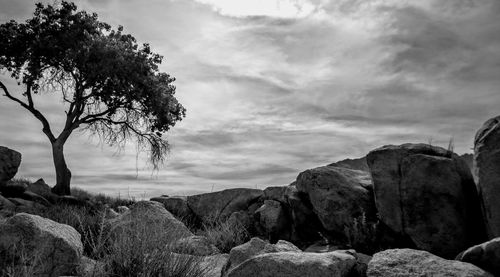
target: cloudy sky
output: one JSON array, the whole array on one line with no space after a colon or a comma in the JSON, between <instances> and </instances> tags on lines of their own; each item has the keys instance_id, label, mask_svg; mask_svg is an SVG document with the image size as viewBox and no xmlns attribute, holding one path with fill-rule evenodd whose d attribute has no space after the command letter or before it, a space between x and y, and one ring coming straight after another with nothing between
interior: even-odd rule
<instances>
[{"instance_id":1,"label":"cloudy sky","mask_svg":"<svg viewBox=\"0 0 500 277\"><path fill-rule=\"evenodd\" d=\"M187 109L187 117L167 135L173 147L166 165L157 172L152 172L140 154L137 158L133 145L119 151L101 144L84 133L75 133L66 146L67 159L74 176L73 184L92 191L123 195L187 194L233 187L262 187L289 184L300 171L346 158L356 158L379 146L409 142L427 142L446 147L449 139L454 138L456 152L470 152L474 134L485 120L500 113L500 1L495 0L151 0L85 0L76 2L80 8L98 13L101 20L116 26L121 25L141 42L149 42L155 51L165 56L162 69L176 77L177 97ZM23 162L18 175L34 179L42 177L49 183L54 183L50 147L38 121L4 97L0 97L0 144L23 152ZM0 23L11 19L24 20L32 15L35 1L21 0L0 0ZM60 99L54 94L35 99L57 127L61 123L63 112ZM1 79L15 92L16 84L4 75Z\"/></svg>"}]
</instances>

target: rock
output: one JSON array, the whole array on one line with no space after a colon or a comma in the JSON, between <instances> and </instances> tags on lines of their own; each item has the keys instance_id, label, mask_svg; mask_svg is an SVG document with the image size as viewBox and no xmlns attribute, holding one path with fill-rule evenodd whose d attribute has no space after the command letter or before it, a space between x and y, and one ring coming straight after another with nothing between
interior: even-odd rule
<instances>
[{"instance_id":1,"label":"rock","mask_svg":"<svg viewBox=\"0 0 500 277\"><path fill-rule=\"evenodd\" d=\"M103 276L105 272L105 264L102 262L94 260L85 256L83 256L81 260L77 270L79 276Z\"/></svg>"},{"instance_id":2,"label":"rock","mask_svg":"<svg viewBox=\"0 0 500 277\"><path fill-rule=\"evenodd\" d=\"M313 211L313 207L308 198L307 194L298 191L295 185L293 184L287 187L286 196L288 206L291 212L292 224L292 238L291 240L299 246L308 245L323 238L321 234L325 232L318 217Z\"/></svg>"},{"instance_id":3,"label":"rock","mask_svg":"<svg viewBox=\"0 0 500 277\"><path fill-rule=\"evenodd\" d=\"M217 247L212 244L206 237L202 236L190 236L183 238L179 239L172 247L172 251L176 253L183 254L187 254L197 256L208 256L217 254L221 254Z\"/></svg>"},{"instance_id":4,"label":"rock","mask_svg":"<svg viewBox=\"0 0 500 277\"><path fill-rule=\"evenodd\" d=\"M125 213L125 212L129 211L129 208L126 206L118 206L116 209L117 212L121 214Z\"/></svg>"},{"instance_id":5,"label":"rock","mask_svg":"<svg viewBox=\"0 0 500 277\"><path fill-rule=\"evenodd\" d=\"M0 186L2 186L8 181L12 179L16 174L21 162L21 154L16 151L0 145Z\"/></svg>"},{"instance_id":6,"label":"rock","mask_svg":"<svg viewBox=\"0 0 500 277\"><path fill-rule=\"evenodd\" d=\"M171 260L170 263L177 268L177 272L167 272L172 274L162 275L163 276L192 276L215 277L221 277L221 272L223 267L226 263L229 255L227 254L219 254L207 256L197 256L185 254L169 253L167 258ZM187 265L186 271L178 272L182 270L184 265ZM194 266L199 270L192 270ZM204 275L200 275L201 272Z\"/></svg>"},{"instance_id":7,"label":"rock","mask_svg":"<svg viewBox=\"0 0 500 277\"><path fill-rule=\"evenodd\" d=\"M236 188L215 192L195 195L187 197L188 206L193 212L197 216L204 222L209 223L219 219L224 220L226 219L234 212L248 209L251 204L259 199L263 194L262 190L243 188Z\"/></svg>"},{"instance_id":8,"label":"rock","mask_svg":"<svg viewBox=\"0 0 500 277\"><path fill-rule=\"evenodd\" d=\"M207 271L204 276L205 277L221 277L221 273L224 266L227 262L229 255L227 254L219 254L215 255L207 256L202 257L202 261L200 262L200 266L207 269Z\"/></svg>"},{"instance_id":9,"label":"rock","mask_svg":"<svg viewBox=\"0 0 500 277\"><path fill-rule=\"evenodd\" d=\"M316 253L294 252L280 252L276 253L270 253L258 255L247 260L229 271L227 275L229 277L302 277L306 276L325 277L330 277L334 276L343 277L352 276L352 273L357 264L356 257L342 252Z\"/></svg>"},{"instance_id":10,"label":"rock","mask_svg":"<svg viewBox=\"0 0 500 277\"><path fill-rule=\"evenodd\" d=\"M75 272L82 256L83 248L80 235L73 227L55 222L38 216L24 213L19 213L6 220L0 224L0 252L4 254L0 260L0 265L14 261L18 262L23 260L19 255L27 255L24 259L28 262L39 261L35 269L35 276L59 276L67 274L70 275Z\"/></svg>"},{"instance_id":11,"label":"rock","mask_svg":"<svg viewBox=\"0 0 500 277\"><path fill-rule=\"evenodd\" d=\"M299 248L292 244L288 242L284 241L279 241L274 245L262 240L258 238L252 238L249 242L235 247L230 251L229 258L225 267L224 266L223 275L235 267L247 260L251 258L260 254L268 253L281 252L302 252Z\"/></svg>"},{"instance_id":12,"label":"rock","mask_svg":"<svg viewBox=\"0 0 500 277\"><path fill-rule=\"evenodd\" d=\"M468 168L464 161L457 155L442 148L423 144L404 144L399 146L385 146L370 152L367 156L367 161L373 178L376 203L380 219L383 223L393 231L409 238L416 247L447 258L455 257L460 251L484 239L484 230L479 207L479 200L475 184Z\"/></svg>"},{"instance_id":13,"label":"rock","mask_svg":"<svg viewBox=\"0 0 500 277\"><path fill-rule=\"evenodd\" d=\"M19 210L19 209L29 211L29 210L38 209L42 209L45 207L44 206L34 201L27 200L20 198L8 198L9 201L16 205L16 209Z\"/></svg>"},{"instance_id":14,"label":"rock","mask_svg":"<svg viewBox=\"0 0 500 277\"><path fill-rule=\"evenodd\" d=\"M458 255L456 259L460 261L470 263L475 265L479 267L484 270L489 272L496 276L500 276L500 237L481 244L473 246Z\"/></svg>"},{"instance_id":15,"label":"rock","mask_svg":"<svg viewBox=\"0 0 500 277\"><path fill-rule=\"evenodd\" d=\"M367 277L395 277L404 276L411 277L432 276L481 277L493 277L492 275L479 268L474 265L458 261L448 260L439 257L425 251L409 249L390 249L375 254L368 265Z\"/></svg>"},{"instance_id":16,"label":"rock","mask_svg":"<svg viewBox=\"0 0 500 277\"><path fill-rule=\"evenodd\" d=\"M337 236L344 235L346 226L352 226L354 218L365 216L369 219L374 219L375 215L375 209L370 175L366 172L331 166L325 166L304 171L297 176L296 186L299 191L308 195L315 213L318 217L325 229Z\"/></svg>"},{"instance_id":17,"label":"rock","mask_svg":"<svg viewBox=\"0 0 500 277\"><path fill-rule=\"evenodd\" d=\"M338 250L340 250L340 247L336 245L329 244L325 244L324 241L320 241L308 246L308 247L303 250L305 252L319 253L332 252Z\"/></svg>"},{"instance_id":18,"label":"rock","mask_svg":"<svg viewBox=\"0 0 500 277\"><path fill-rule=\"evenodd\" d=\"M487 233L489 240L500 236L500 201L497 200L500 195L500 116L487 120L476 134L474 144L474 172L479 190L486 228Z\"/></svg>"},{"instance_id":19,"label":"rock","mask_svg":"<svg viewBox=\"0 0 500 277\"><path fill-rule=\"evenodd\" d=\"M108 207L106 210L105 218L106 217L108 219L112 219L116 218L120 216L120 214L113 209Z\"/></svg>"},{"instance_id":20,"label":"rock","mask_svg":"<svg viewBox=\"0 0 500 277\"><path fill-rule=\"evenodd\" d=\"M330 166L346 168L354 170L359 170L367 172L369 171L369 168L367 164L366 157L361 157L363 158L353 159L348 159L342 160L328 165Z\"/></svg>"},{"instance_id":21,"label":"rock","mask_svg":"<svg viewBox=\"0 0 500 277\"><path fill-rule=\"evenodd\" d=\"M48 200L41 196L33 192L29 191L26 191L21 195L22 199L23 199L35 202L47 207L51 206L51 204Z\"/></svg>"},{"instance_id":22,"label":"rock","mask_svg":"<svg viewBox=\"0 0 500 277\"><path fill-rule=\"evenodd\" d=\"M474 167L473 163L474 159L474 155L470 153L467 153L460 155L460 158L466 163L468 167L471 171L473 174Z\"/></svg>"},{"instance_id":23,"label":"rock","mask_svg":"<svg viewBox=\"0 0 500 277\"><path fill-rule=\"evenodd\" d=\"M231 226L240 226L249 232L253 230L253 226L254 222L253 220L248 213L249 212L241 211L236 211L238 212L233 212L229 218L227 219L227 223Z\"/></svg>"},{"instance_id":24,"label":"rock","mask_svg":"<svg viewBox=\"0 0 500 277\"><path fill-rule=\"evenodd\" d=\"M275 187L268 187L263 190L263 194L262 199L265 200L274 200L279 202L283 204L286 204L287 202L286 198L287 186L277 186Z\"/></svg>"},{"instance_id":25,"label":"rock","mask_svg":"<svg viewBox=\"0 0 500 277\"><path fill-rule=\"evenodd\" d=\"M282 206L280 202L273 200L264 200L264 204L256 211L254 215L256 219L264 229L266 234L271 242L273 243L280 239L290 239L290 224L288 216L286 212Z\"/></svg>"},{"instance_id":26,"label":"rock","mask_svg":"<svg viewBox=\"0 0 500 277\"><path fill-rule=\"evenodd\" d=\"M56 201L58 204L62 204L67 205L84 207L87 206L91 206L91 203L87 200L81 199L74 196L68 195L64 195L62 196L58 196Z\"/></svg>"},{"instance_id":27,"label":"rock","mask_svg":"<svg viewBox=\"0 0 500 277\"><path fill-rule=\"evenodd\" d=\"M28 185L27 190L37 194L43 197L49 201L53 203L54 203L58 196L53 193L52 194L51 187L41 178L36 181L36 182L32 183L28 183Z\"/></svg>"},{"instance_id":28,"label":"rock","mask_svg":"<svg viewBox=\"0 0 500 277\"><path fill-rule=\"evenodd\" d=\"M26 191L28 186L25 182L19 181L8 181L7 183L1 186L0 187L0 192L6 197L21 197L22 194Z\"/></svg>"},{"instance_id":29,"label":"rock","mask_svg":"<svg viewBox=\"0 0 500 277\"><path fill-rule=\"evenodd\" d=\"M16 205L6 198L1 195L0 196L0 210L5 209L11 209L15 208Z\"/></svg>"},{"instance_id":30,"label":"rock","mask_svg":"<svg viewBox=\"0 0 500 277\"><path fill-rule=\"evenodd\" d=\"M165 209L163 205L160 203L152 201L139 201L130 207L130 210L113 219L109 220L109 224L114 233L118 235L128 234L132 234L137 231L137 228L145 228L140 230L147 231L148 228L151 231L161 231L164 235L168 235L172 237L172 241L175 241L181 238L193 236L193 235L186 226Z\"/></svg>"},{"instance_id":31,"label":"rock","mask_svg":"<svg viewBox=\"0 0 500 277\"><path fill-rule=\"evenodd\" d=\"M191 217L193 216L193 212L191 210L188 206L187 201L187 197L183 196L179 196L167 197L161 196L163 197L155 197L150 199L150 201L154 201L162 203L166 209L174 215L180 218L184 218Z\"/></svg>"}]
</instances>

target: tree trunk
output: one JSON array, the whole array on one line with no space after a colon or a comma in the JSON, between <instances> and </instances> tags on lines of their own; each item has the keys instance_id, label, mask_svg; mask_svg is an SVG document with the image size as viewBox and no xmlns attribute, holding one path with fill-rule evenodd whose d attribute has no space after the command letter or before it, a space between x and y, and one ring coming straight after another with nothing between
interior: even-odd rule
<instances>
[{"instance_id":1,"label":"tree trunk","mask_svg":"<svg viewBox=\"0 0 500 277\"><path fill-rule=\"evenodd\" d=\"M54 163L56 172L56 185L52 188L52 192L59 195L70 195L70 189L71 173L66 164L63 151L64 147L64 142L60 142L59 140L54 141L52 144L53 159Z\"/></svg>"}]
</instances>

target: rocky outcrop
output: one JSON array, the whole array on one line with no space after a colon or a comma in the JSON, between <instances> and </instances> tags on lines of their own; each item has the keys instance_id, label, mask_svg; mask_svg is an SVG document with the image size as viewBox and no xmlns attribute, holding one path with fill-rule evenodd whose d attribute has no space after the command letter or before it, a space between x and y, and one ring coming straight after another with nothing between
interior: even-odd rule
<instances>
[{"instance_id":1,"label":"rocky outcrop","mask_svg":"<svg viewBox=\"0 0 500 277\"><path fill-rule=\"evenodd\" d=\"M357 262L356 257L345 252L314 253L296 252L277 252L258 255L247 260L234 268L228 272L227 276L231 277L302 277L307 276L324 277L339 276L337 277L358 276L362 275L354 275Z\"/></svg>"},{"instance_id":2,"label":"rocky outcrop","mask_svg":"<svg viewBox=\"0 0 500 277\"><path fill-rule=\"evenodd\" d=\"M16 151L0 145L0 187L6 184L6 182L13 178L17 172L19 166L21 162L21 154Z\"/></svg>"},{"instance_id":3,"label":"rocky outcrop","mask_svg":"<svg viewBox=\"0 0 500 277\"><path fill-rule=\"evenodd\" d=\"M242 210L248 210L250 206L258 200L263 194L262 190L243 188L237 188L233 189L229 189L221 191L196 195L188 196L187 201L188 206L198 218L205 222L211 223L215 220L225 220L234 212Z\"/></svg>"},{"instance_id":4,"label":"rocky outcrop","mask_svg":"<svg viewBox=\"0 0 500 277\"><path fill-rule=\"evenodd\" d=\"M258 238L253 238L248 242L233 248L230 252L228 261L223 270L223 275L235 267L247 260L255 256L266 253L285 252L301 252L301 250L294 245L289 242L280 240L275 244L271 244Z\"/></svg>"},{"instance_id":5,"label":"rocky outcrop","mask_svg":"<svg viewBox=\"0 0 500 277\"><path fill-rule=\"evenodd\" d=\"M462 250L481 241L485 237L479 204L478 194L471 174L465 162L457 155L442 148L423 144L406 144L398 146L386 146L372 151L366 156L373 180L376 205L381 221L393 231L408 237L416 247L444 257L453 258Z\"/></svg>"},{"instance_id":6,"label":"rocky outcrop","mask_svg":"<svg viewBox=\"0 0 500 277\"><path fill-rule=\"evenodd\" d=\"M370 219L374 219L375 215L375 209L370 175L366 172L344 168L331 166L325 166L304 171L298 175L296 182L296 186L299 192L307 194L315 212L325 229L336 236L340 236L344 235L346 226L352 226L354 218L365 216Z\"/></svg>"},{"instance_id":7,"label":"rocky outcrop","mask_svg":"<svg viewBox=\"0 0 500 277\"><path fill-rule=\"evenodd\" d=\"M75 229L70 226L62 224L31 214L20 213L9 218L4 222L0 223L0 258L0 264L5 265L15 263L36 263L34 276L58 276L74 274L80 262L83 250L80 234ZM22 267L23 264L16 264Z\"/></svg>"},{"instance_id":8,"label":"rocky outcrop","mask_svg":"<svg viewBox=\"0 0 500 277\"><path fill-rule=\"evenodd\" d=\"M160 203L152 201L140 201L131 206L130 209L117 217L108 221L112 231L117 235L125 235L132 234L138 230L137 228L145 229L143 231L161 231L163 236L164 235L172 237L172 242L181 238L193 236L193 235L186 226L165 209L163 205Z\"/></svg>"},{"instance_id":9,"label":"rocky outcrop","mask_svg":"<svg viewBox=\"0 0 500 277\"><path fill-rule=\"evenodd\" d=\"M346 168L354 170L359 170L367 172L369 171L369 168L367 164L366 157L361 157L363 158L351 159L345 159L328 165L331 166Z\"/></svg>"},{"instance_id":10,"label":"rocky outcrop","mask_svg":"<svg viewBox=\"0 0 500 277\"><path fill-rule=\"evenodd\" d=\"M187 197L183 196L171 196L173 197L166 196L162 196L160 197L155 197L150 199L150 201L155 201L163 204L166 209L174 215L180 218L184 218L191 217L193 216L193 212L191 210L188 206L187 201Z\"/></svg>"},{"instance_id":11,"label":"rocky outcrop","mask_svg":"<svg viewBox=\"0 0 500 277\"><path fill-rule=\"evenodd\" d=\"M375 254L368 265L367 277L398 277L402 276L411 277L431 276L484 277L493 277L492 275L474 265L458 261L448 260L439 257L425 251L409 249L389 249Z\"/></svg>"},{"instance_id":12,"label":"rocky outcrop","mask_svg":"<svg viewBox=\"0 0 500 277\"><path fill-rule=\"evenodd\" d=\"M474 172L477 182L481 198L483 213L485 218L487 233L489 239L500 237L500 201L498 201L500 194L500 116L486 121L477 133L474 142Z\"/></svg>"},{"instance_id":13,"label":"rocky outcrop","mask_svg":"<svg viewBox=\"0 0 500 277\"><path fill-rule=\"evenodd\" d=\"M495 276L500 276L500 238L496 238L494 239L478 245L473 246L458 255L456 259L460 261L470 263L475 265L491 273Z\"/></svg>"},{"instance_id":14,"label":"rocky outcrop","mask_svg":"<svg viewBox=\"0 0 500 277\"><path fill-rule=\"evenodd\" d=\"M202 236L190 236L188 237L182 238L175 242L172 247L172 251L176 253L183 254L187 254L197 256L208 256L218 254L220 254L220 252L206 237Z\"/></svg>"},{"instance_id":15,"label":"rocky outcrop","mask_svg":"<svg viewBox=\"0 0 500 277\"><path fill-rule=\"evenodd\" d=\"M254 213L256 220L264 230L265 233L271 242L275 242L279 239L290 239L290 223L287 212L280 202L273 200L264 200L264 204Z\"/></svg>"}]
</instances>

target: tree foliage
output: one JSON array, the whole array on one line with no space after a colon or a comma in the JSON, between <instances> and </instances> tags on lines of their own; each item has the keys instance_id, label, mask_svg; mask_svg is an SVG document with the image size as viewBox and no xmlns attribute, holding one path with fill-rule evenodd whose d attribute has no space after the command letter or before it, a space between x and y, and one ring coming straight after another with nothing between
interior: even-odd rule
<instances>
[{"instance_id":1,"label":"tree foliage","mask_svg":"<svg viewBox=\"0 0 500 277\"><path fill-rule=\"evenodd\" d=\"M135 138L141 147L149 147L149 152L152 163L156 166L162 162L168 150L168 142L162 137L162 133L166 132L185 116L185 109L174 96L176 89L173 83L175 79L168 74L160 71L159 67L163 57L153 52L148 44L139 45L132 35L124 33L121 26L116 29L98 19L97 14L78 11L75 3L63 2L58 6L37 4L34 16L23 23L12 21L0 25L0 69L9 73L24 90L19 94L11 93L1 81L0 86L8 98L18 103L42 122L44 132L52 143L63 144L75 129L82 128L89 130L110 145L123 145L131 138ZM60 134L54 134L47 119L37 108L33 95L44 93L60 93L67 106L65 126Z\"/></svg>"}]
</instances>

